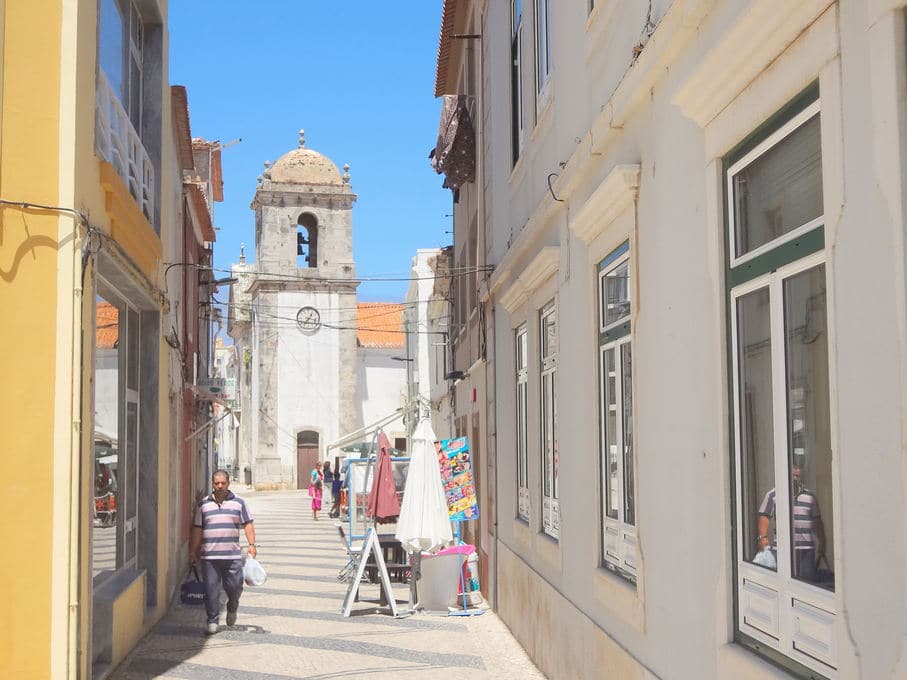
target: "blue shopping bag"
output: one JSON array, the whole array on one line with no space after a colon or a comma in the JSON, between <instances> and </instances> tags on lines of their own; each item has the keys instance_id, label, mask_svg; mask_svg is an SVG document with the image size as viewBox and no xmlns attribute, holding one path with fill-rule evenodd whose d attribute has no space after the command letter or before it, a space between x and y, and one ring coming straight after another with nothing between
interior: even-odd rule
<instances>
[{"instance_id":1,"label":"blue shopping bag","mask_svg":"<svg viewBox=\"0 0 907 680\"><path fill-rule=\"evenodd\" d=\"M193 564L192 571L194 579L188 578L181 584L180 593L180 599L183 604L190 605L204 605L205 585L199 576L196 568Z\"/></svg>"}]
</instances>

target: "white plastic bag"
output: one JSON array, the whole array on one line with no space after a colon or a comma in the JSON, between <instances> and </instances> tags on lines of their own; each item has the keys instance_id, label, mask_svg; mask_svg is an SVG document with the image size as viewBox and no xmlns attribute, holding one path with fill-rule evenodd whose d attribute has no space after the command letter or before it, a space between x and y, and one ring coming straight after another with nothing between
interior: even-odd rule
<instances>
[{"instance_id":1,"label":"white plastic bag","mask_svg":"<svg viewBox=\"0 0 907 680\"><path fill-rule=\"evenodd\" d=\"M773 570L777 570L777 563L774 555L770 549L767 548L757 553L757 554L753 560L753 564L768 568Z\"/></svg>"},{"instance_id":2,"label":"white plastic bag","mask_svg":"<svg viewBox=\"0 0 907 680\"><path fill-rule=\"evenodd\" d=\"M247 556L244 563L243 570L243 575L245 584L251 586L259 586L265 583L267 575L260 563L256 559Z\"/></svg>"}]
</instances>

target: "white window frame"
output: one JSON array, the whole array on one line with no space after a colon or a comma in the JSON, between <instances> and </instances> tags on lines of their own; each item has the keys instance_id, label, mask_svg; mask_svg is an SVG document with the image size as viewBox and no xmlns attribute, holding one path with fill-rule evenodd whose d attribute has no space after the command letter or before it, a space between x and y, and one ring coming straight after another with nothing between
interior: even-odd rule
<instances>
[{"instance_id":1,"label":"white window frame","mask_svg":"<svg viewBox=\"0 0 907 680\"><path fill-rule=\"evenodd\" d=\"M556 338L557 336L557 306L554 299L540 309L538 315L539 342L538 346L540 375L539 415L540 419L539 443L542 505L542 531L553 538L559 539L559 482L558 478L559 458L557 418L557 374L558 352L549 350L546 354L545 332L549 319L553 319Z\"/></svg>"},{"instance_id":2,"label":"white window frame","mask_svg":"<svg viewBox=\"0 0 907 680\"><path fill-rule=\"evenodd\" d=\"M529 487L528 432L528 329L524 323L514 333L516 366L516 410L515 414L516 432L517 472L517 518L530 522L531 496Z\"/></svg>"},{"instance_id":3,"label":"white window frame","mask_svg":"<svg viewBox=\"0 0 907 680\"><path fill-rule=\"evenodd\" d=\"M512 164L516 163L522 153L524 140L523 86L522 51L522 0L511 0L511 53L512 65L511 84L512 110L511 114L512 136Z\"/></svg>"},{"instance_id":4,"label":"white window frame","mask_svg":"<svg viewBox=\"0 0 907 680\"><path fill-rule=\"evenodd\" d=\"M600 493L601 560L604 566L635 583L638 569L638 534L636 524L628 522L625 514L626 504L625 490L627 483L623 451L625 438L624 425L626 419L624 411L624 395L629 389L631 432L635 412L632 400L632 344L630 330L611 339L605 339L604 333L630 323L631 309L620 317L606 324L606 282L608 275L623 265L627 264L627 295L632 307L632 266L628 240L600 262L597 280L597 300L599 339L598 347L599 381ZM609 451L608 404L608 380L613 378L614 392L613 399L616 451ZM617 495L617 518L610 517L608 507L612 463L616 472L617 488L610 491ZM630 384L624 385L622 357L625 351L631 352L630 369ZM636 450L635 441L630 445L633 464L634 516L639 516L635 510L636 496L635 490ZM606 357L609 352L614 353L614 372L606 375Z\"/></svg>"},{"instance_id":5,"label":"white window frame","mask_svg":"<svg viewBox=\"0 0 907 680\"><path fill-rule=\"evenodd\" d=\"M548 94L548 88L551 72L550 9L550 0L534 0L535 18L536 81L537 111L542 110L547 102Z\"/></svg>"},{"instance_id":6,"label":"white window frame","mask_svg":"<svg viewBox=\"0 0 907 680\"><path fill-rule=\"evenodd\" d=\"M794 276L821 265L829 266L823 248L729 289L729 309L733 426L736 514L735 525L737 616L736 626L740 632L808 668L827 676L835 676L837 660L836 635L838 603L836 593L792 577L790 547L791 540L788 448L788 389L786 381L786 344L784 301L784 282ZM770 317L772 413L775 492L775 534L778 547L776 571L744 561L747 514L744 510L741 385L737 305L741 297L764 288L768 288ZM823 225L824 214L740 257L736 257L733 182L734 175L785 139L791 133L819 113L821 105L816 101L797 114L726 170L728 241L728 258L732 268L779 247ZM823 514L833 515L833 508L821 508Z\"/></svg>"},{"instance_id":7,"label":"white window frame","mask_svg":"<svg viewBox=\"0 0 907 680\"><path fill-rule=\"evenodd\" d=\"M728 168L725 179L728 199L728 238L730 258L730 266L734 268L805 234L824 223L825 219L824 214L740 256L736 256L737 248L735 212L733 202L734 190L733 181L734 175L773 148L789 135L822 111L818 100L795 116Z\"/></svg>"}]
</instances>

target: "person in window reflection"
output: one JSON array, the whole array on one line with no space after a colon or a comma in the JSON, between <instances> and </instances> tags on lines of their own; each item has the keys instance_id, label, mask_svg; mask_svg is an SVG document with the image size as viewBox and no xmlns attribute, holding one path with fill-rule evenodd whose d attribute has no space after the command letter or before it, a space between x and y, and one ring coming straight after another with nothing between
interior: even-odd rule
<instances>
[{"instance_id":1,"label":"person in window reflection","mask_svg":"<svg viewBox=\"0 0 907 680\"><path fill-rule=\"evenodd\" d=\"M802 580L815 581L818 558L823 554L825 540L824 531L818 500L814 492L806 487L803 481L803 470L806 462L804 453L795 452L791 462L791 497L793 510L792 529L794 549L793 554L792 575ZM759 509L757 545L759 551L770 549L776 554L776 544L769 541L769 529L771 520L775 520L775 488L765 494Z\"/></svg>"}]
</instances>

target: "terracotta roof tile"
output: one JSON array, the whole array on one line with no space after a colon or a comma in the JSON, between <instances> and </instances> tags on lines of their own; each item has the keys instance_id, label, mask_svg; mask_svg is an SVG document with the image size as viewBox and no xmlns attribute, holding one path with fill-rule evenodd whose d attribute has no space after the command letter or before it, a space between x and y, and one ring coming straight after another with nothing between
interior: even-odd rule
<instances>
[{"instance_id":1,"label":"terracotta roof tile","mask_svg":"<svg viewBox=\"0 0 907 680\"><path fill-rule=\"evenodd\" d=\"M99 349L111 349L117 346L118 339L118 318L119 314L118 309L108 302L103 302L99 301L96 306L96 347Z\"/></svg>"},{"instance_id":2,"label":"terracotta roof tile","mask_svg":"<svg viewBox=\"0 0 907 680\"><path fill-rule=\"evenodd\" d=\"M405 333L403 325L403 315L404 305L397 303L357 303L357 336L358 346L370 348L403 348L405 343Z\"/></svg>"}]
</instances>

